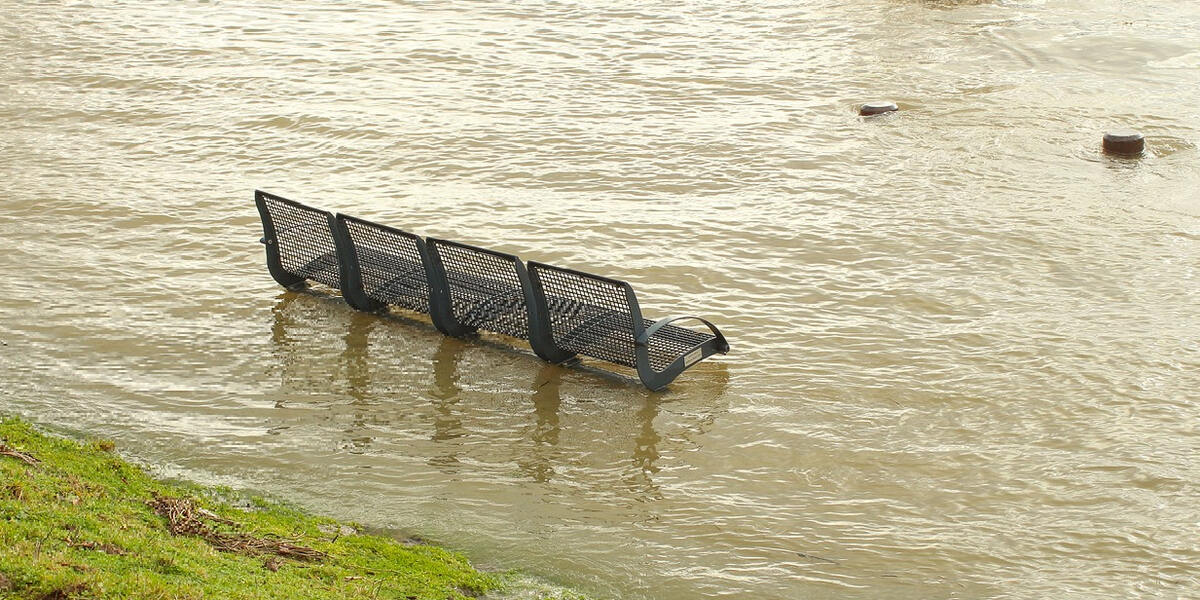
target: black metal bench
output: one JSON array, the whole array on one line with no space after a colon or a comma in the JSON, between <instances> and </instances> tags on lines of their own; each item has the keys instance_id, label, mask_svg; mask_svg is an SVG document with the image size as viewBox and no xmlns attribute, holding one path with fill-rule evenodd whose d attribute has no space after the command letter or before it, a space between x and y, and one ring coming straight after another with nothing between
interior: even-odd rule
<instances>
[{"instance_id":1,"label":"black metal bench","mask_svg":"<svg viewBox=\"0 0 1200 600\"><path fill-rule=\"evenodd\" d=\"M430 315L431 321L444 335L459 336L482 330L526 340L541 359L558 364L581 354L636 369L643 384L654 391L665 387L687 368L714 354L729 352L728 342L713 324L697 317L679 317L656 321L644 319L632 287L626 282L536 262L523 263L517 256L441 239L424 239L411 233L342 214L337 215L257 190L255 199L263 222L268 267L276 282L291 289L311 280L340 290L347 303L359 310L374 311L392 305ZM709 329L704 332L673 325L682 318L698 320Z\"/></svg>"}]
</instances>

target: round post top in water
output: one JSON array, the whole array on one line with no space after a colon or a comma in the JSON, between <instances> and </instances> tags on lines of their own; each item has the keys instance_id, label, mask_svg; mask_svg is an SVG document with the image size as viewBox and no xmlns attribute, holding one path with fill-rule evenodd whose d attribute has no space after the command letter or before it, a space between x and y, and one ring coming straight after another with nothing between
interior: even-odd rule
<instances>
[{"instance_id":1,"label":"round post top in water","mask_svg":"<svg viewBox=\"0 0 1200 600\"><path fill-rule=\"evenodd\" d=\"M1143 135L1139 132L1127 129L1120 129L1111 131L1104 134L1102 147L1105 153L1121 155L1134 155L1141 154L1144 150L1145 139Z\"/></svg>"},{"instance_id":2,"label":"round post top in water","mask_svg":"<svg viewBox=\"0 0 1200 600\"><path fill-rule=\"evenodd\" d=\"M869 116L891 112L900 110L898 105L893 102L885 101L877 101L864 104L860 107L859 114L862 116Z\"/></svg>"}]
</instances>

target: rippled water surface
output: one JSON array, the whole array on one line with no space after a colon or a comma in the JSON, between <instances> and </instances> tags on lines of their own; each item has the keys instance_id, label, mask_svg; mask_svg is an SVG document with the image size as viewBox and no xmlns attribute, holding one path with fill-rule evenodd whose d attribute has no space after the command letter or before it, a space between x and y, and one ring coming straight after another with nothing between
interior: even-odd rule
<instances>
[{"instance_id":1,"label":"rippled water surface","mask_svg":"<svg viewBox=\"0 0 1200 600\"><path fill-rule=\"evenodd\" d=\"M1200 190L1200 9L1195 2L824 0L781 3L713 2L32 2L0 0L0 271L0 363L5 391L0 410L69 430L114 438L128 452L173 474L270 492L328 514L431 538L494 568L513 568L605 598L1111 598L1200 596ZM284 293L265 272L253 188L392 225L630 280L649 315L706 314L728 334L734 352L691 369L666 393L654 394L596 362L577 370L549 366L503 340L447 340L415 316L356 314L330 293ZM1101 132L1131 126L1149 137L1142 159L1107 158L1098 153ZM899 114L863 120L855 106L879 98L899 102Z\"/></svg>"}]
</instances>

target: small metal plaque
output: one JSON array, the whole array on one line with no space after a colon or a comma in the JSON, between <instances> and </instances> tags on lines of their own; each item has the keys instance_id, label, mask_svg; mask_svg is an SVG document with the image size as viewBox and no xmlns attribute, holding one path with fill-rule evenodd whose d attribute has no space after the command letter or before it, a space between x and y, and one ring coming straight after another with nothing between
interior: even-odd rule
<instances>
[{"instance_id":1,"label":"small metal plaque","mask_svg":"<svg viewBox=\"0 0 1200 600\"><path fill-rule=\"evenodd\" d=\"M685 355L684 361L685 367L689 367L697 362L703 358L702 349L698 348Z\"/></svg>"}]
</instances>

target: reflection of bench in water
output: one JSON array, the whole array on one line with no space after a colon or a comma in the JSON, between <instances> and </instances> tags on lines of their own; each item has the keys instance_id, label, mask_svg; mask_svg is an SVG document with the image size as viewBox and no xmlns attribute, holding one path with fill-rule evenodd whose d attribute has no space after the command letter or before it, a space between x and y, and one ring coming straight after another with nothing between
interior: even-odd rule
<instances>
[{"instance_id":1,"label":"reflection of bench in water","mask_svg":"<svg viewBox=\"0 0 1200 600\"><path fill-rule=\"evenodd\" d=\"M411 233L345 215L335 215L258 190L255 197L263 225L268 267L275 280L289 289L310 280L341 290L346 301L357 310L377 310L393 305L430 315L433 324L446 335L461 336L481 329L527 340L538 357L556 364L580 355L634 368L646 387L660 390L691 366L713 354L728 352L729 347L720 331L708 321L691 316L654 321L643 317L633 288L626 282L536 262L525 263L513 255L434 238L424 239ZM674 325L682 319L695 319L707 327L705 332Z\"/></svg>"}]
</instances>

